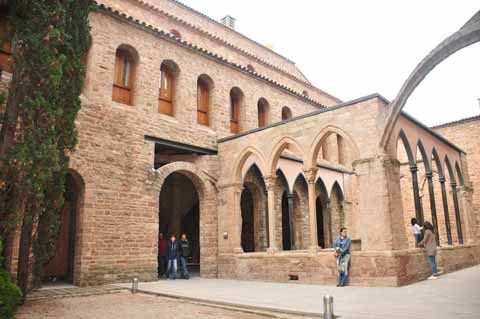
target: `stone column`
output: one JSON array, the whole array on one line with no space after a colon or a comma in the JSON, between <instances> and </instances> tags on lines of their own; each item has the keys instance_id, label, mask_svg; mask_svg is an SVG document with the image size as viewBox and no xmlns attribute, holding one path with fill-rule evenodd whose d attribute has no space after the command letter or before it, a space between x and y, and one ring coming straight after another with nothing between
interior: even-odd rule
<instances>
[{"instance_id":1,"label":"stone column","mask_svg":"<svg viewBox=\"0 0 480 319\"><path fill-rule=\"evenodd\" d=\"M460 197L461 213L462 219L464 223L464 242L469 244L471 243L478 242L478 237L480 234L475 235L475 231L474 230L477 226L474 214L475 214L472 205L472 198L473 188L464 185L460 187L460 192L461 196Z\"/></svg>"},{"instance_id":2,"label":"stone column","mask_svg":"<svg viewBox=\"0 0 480 319\"><path fill-rule=\"evenodd\" d=\"M446 179L442 176L439 180L440 181L442 196L445 220L445 224L447 235L447 241L448 245L452 245L452 238L450 225L449 214L448 204L445 183Z\"/></svg>"},{"instance_id":3,"label":"stone column","mask_svg":"<svg viewBox=\"0 0 480 319\"><path fill-rule=\"evenodd\" d=\"M437 246L441 245L440 244L438 228L438 224L436 208L434 189L433 180L433 172L429 169L426 173L426 175L428 183L428 187L430 203L432 218L432 222L433 224L435 237Z\"/></svg>"},{"instance_id":4,"label":"stone column","mask_svg":"<svg viewBox=\"0 0 480 319\"><path fill-rule=\"evenodd\" d=\"M293 193L289 192L287 194L288 207L289 225L290 232L289 230L290 240L290 249L292 250L296 249L295 242L295 236L293 218L294 212Z\"/></svg>"},{"instance_id":5,"label":"stone column","mask_svg":"<svg viewBox=\"0 0 480 319\"><path fill-rule=\"evenodd\" d=\"M455 217L457 229L457 232L459 244L463 244L463 240L462 227L460 214L459 205L458 201L456 184L455 182L451 182L451 184L453 199L455 213Z\"/></svg>"},{"instance_id":6,"label":"stone column","mask_svg":"<svg viewBox=\"0 0 480 319\"><path fill-rule=\"evenodd\" d=\"M418 169L416 165L414 164L410 164L410 169L412 177L412 184L414 196L414 201L415 207L416 217L420 225L423 225L424 221L423 209L422 204L420 199L418 181L417 173Z\"/></svg>"},{"instance_id":7,"label":"stone column","mask_svg":"<svg viewBox=\"0 0 480 319\"><path fill-rule=\"evenodd\" d=\"M230 217L227 211L226 220L229 237L228 251L239 253L243 252L241 245L242 219L241 214L241 193L243 188L241 183L234 183L224 186L227 195L227 209L231 209L232 213Z\"/></svg>"},{"instance_id":8,"label":"stone column","mask_svg":"<svg viewBox=\"0 0 480 319\"><path fill-rule=\"evenodd\" d=\"M265 187L264 192L264 199L265 217L265 225L266 239L267 247L271 246L270 245L269 230L269 218L268 199L268 191Z\"/></svg>"},{"instance_id":9,"label":"stone column","mask_svg":"<svg viewBox=\"0 0 480 319\"><path fill-rule=\"evenodd\" d=\"M333 218L332 211L331 202L330 198L328 198L326 204L326 212L328 220L328 225L329 241L327 246L330 247L332 247L334 241L333 226Z\"/></svg>"},{"instance_id":10,"label":"stone column","mask_svg":"<svg viewBox=\"0 0 480 319\"><path fill-rule=\"evenodd\" d=\"M402 203L400 181L400 165L398 160L390 158L387 154L379 154L372 158L361 159L354 161L353 165L354 171L358 178L359 200L359 234L363 251L395 250L408 248L407 235L403 212L402 211Z\"/></svg>"},{"instance_id":11,"label":"stone column","mask_svg":"<svg viewBox=\"0 0 480 319\"><path fill-rule=\"evenodd\" d=\"M278 245L276 241L275 216L275 195L274 190L277 176L266 176L264 179L267 190L268 212L268 224L269 246L268 251L273 252L278 251Z\"/></svg>"},{"instance_id":12,"label":"stone column","mask_svg":"<svg viewBox=\"0 0 480 319\"><path fill-rule=\"evenodd\" d=\"M318 249L317 221L316 210L316 179L317 169L311 169L304 172L307 181L308 189L308 205L309 211L310 233L310 249L314 251Z\"/></svg>"}]
</instances>

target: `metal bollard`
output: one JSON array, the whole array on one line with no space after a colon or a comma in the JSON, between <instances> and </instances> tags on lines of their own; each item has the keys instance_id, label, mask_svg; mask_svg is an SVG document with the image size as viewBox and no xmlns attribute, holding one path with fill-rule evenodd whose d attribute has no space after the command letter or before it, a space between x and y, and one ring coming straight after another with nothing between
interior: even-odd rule
<instances>
[{"instance_id":1,"label":"metal bollard","mask_svg":"<svg viewBox=\"0 0 480 319\"><path fill-rule=\"evenodd\" d=\"M324 319L334 319L333 299L333 296L327 295L325 295L323 299L324 307Z\"/></svg>"},{"instance_id":2,"label":"metal bollard","mask_svg":"<svg viewBox=\"0 0 480 319\"><path fill-rule=\"evenodd\" d=\"M139 278L135 277L132 280L132 287L131 292L133 293L137 293L138 291L138 279Z\"/></svg>"}]
</instances>

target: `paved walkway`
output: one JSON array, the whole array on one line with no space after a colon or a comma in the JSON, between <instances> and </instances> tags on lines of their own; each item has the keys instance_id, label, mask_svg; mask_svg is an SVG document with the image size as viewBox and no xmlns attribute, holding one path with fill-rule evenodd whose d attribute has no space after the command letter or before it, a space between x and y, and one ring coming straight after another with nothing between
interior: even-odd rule
<instances>
[{"instance_id":1,"label":"paved walkway","mask_svg":"<svg viewBox=\"0 0 480 319\"><path fill-rule=\"evenodd\" d=\"M404 319L417 318L454 319L467 318L480 318L480 266L470 268L444 275L435 280L429 280L398 288L368 287L346 287L340 288L328 286L261 282L195 278L188 280L163 280L139 284L139 290L142 292L219 304L232 305L239 307L277 310L293 313L304 313L308 315L321 315L323 308L322 295L329 294L334 296L335 314L343 318L367 319L383 318L400 318ZM122 287L130 287L130 284L121 284Z\"/></svg>"}]
</instances>

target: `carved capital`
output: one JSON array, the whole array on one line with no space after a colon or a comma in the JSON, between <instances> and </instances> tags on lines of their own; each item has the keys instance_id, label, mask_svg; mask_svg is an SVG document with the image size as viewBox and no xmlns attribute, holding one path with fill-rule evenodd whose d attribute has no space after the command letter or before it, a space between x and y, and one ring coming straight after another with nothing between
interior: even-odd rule
<instances>
[{"instance_id":1,"label":"carved capital","mask_svg":"<svg viewBox=\"0 0 480 319\"><path fill-rule=\"evenodd\" d=\"M266 185L267 190L273 190L274 187L276 183L277 177L273 175L269 175L264 177L265 187Z\"/></svg>"},{"instance_id":2,"label":"carved capital","mask_svg":"<svg viewBox=\"0 0 480 319\"><path fill-rule=\"evenodd\" d=\"M312 169L304 170L305 178L308 184L314 184L316 180L317 172L318 171L317 168L310 168Z\"/></svg>"}]
</instances>

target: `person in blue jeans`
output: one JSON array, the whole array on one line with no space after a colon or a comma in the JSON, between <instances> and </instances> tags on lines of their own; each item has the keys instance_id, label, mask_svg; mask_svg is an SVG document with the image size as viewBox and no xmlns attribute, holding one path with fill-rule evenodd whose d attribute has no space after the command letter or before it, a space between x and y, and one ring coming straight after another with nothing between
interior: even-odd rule
<instances>
[{"instance_id":1,"label":"person in blue jeans","mask_svg":"<svg viewBox=\"0 0 480 319\"><path fill-rule=\"evenodd\" d=\"M351 239L347 235L347 231L345 227L340 228L340 234L334 242L335 254L337 265L337 269L339 274L337 287L342 287L347 285L348 277L348 270L350 258L350 253Z\"/></svg>"},{"instance_id":2,"label":"person in blue jeans","mask_svg":"<svg viewBox=\"0 0 480 319\"><path fill-rule=\"evenodd\" d=\"M179 254L179 250L180 250L178 242L174 234L172 234L169 243L168 241L167 252L168 263L167 268L167 278L169 278L176 279L177 275L177 270Z\"/></svg>"},{"instance_id":3,"label":"person in blue jeans","mask_svg":"<svg viewBox=\"0 0 480 319\"><path fill-rule=\"evenodd\" d=\"M180 251L181 259L180 257L182 269L182 278L187 279L189 279L189 274L187 266L188 257L190 256L191 251L190 244L185 233L183 233L181 237L180 244Z\"/></svg>"}]
</instances>

